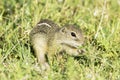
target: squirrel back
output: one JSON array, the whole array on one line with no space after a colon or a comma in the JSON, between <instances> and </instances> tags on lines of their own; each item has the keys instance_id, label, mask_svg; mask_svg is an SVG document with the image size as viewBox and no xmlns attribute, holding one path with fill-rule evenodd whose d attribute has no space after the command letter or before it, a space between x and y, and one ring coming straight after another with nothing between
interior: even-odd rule
<instances>
[{"instance_id":1,"label":"squirrel back","mask_svg":"<svg viewBox=\"0 0 120 80\"><path fill-rule=\"evenodd\" d=\"M34 35L38 33L50 34L52 31L52 33L56 31L58 28L59 30L59 26L52 21L53 20L44 19L39 22L37 24L32 30L30 33L30 36Z\"/></svg>"}]
</instances>

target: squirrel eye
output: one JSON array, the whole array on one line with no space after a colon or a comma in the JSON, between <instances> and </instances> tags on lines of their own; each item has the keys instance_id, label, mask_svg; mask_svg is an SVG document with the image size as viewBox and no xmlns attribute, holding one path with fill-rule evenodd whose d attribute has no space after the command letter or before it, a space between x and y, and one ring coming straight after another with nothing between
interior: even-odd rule
<instances>
[{"instance_id":1,"label":"squirrel eye","mask_svg":"<svg viewBox=\"0 0 120 80\"><path fill-rule=\"evenodd\" d=\"M71 32L71 36L76 37L76 34L73 32Z\"/></svg>"}]
</instances>

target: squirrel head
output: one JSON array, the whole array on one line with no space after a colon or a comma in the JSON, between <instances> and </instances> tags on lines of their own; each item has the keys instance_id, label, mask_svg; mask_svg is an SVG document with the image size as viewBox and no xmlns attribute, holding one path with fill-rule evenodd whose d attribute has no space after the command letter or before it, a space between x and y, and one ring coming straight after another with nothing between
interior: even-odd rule
<instances>
[{"instance_id":1,"label":"squirrel head","mask_svg":"<svg viewBox=\"0 0 120 80\"><path fill-rule=\"evenodd\" d=\"M70 54L74 55L75 54L76 55L80 53L79 47L81 47L84 42L84 38L82 32L79 28L74 25L70 24L68 24L63 27L59 29L59 33L56 34L57 40L57 42L61 44L63 48L65 48L66 51L68 48L68 52L71 51L73 51L73 53L70 52ZM75 49L75 53L74 51Z\"/></svg>"}]
</instances>

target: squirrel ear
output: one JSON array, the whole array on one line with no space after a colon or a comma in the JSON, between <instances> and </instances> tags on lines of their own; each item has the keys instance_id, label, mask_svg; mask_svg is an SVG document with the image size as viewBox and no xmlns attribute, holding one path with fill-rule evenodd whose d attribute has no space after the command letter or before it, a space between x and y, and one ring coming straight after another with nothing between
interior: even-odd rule
<instances>
[{"instance_id":1,"label":"squirrel ear","mask_svg":"<svg viewBox=\"0 0 120 80\"><path fill-rule=\"evenodd\" d=\"M60 30L60 32L65 33L66 32L66 28L64 27L63 26Z\"/></svg>"}]
</instances>

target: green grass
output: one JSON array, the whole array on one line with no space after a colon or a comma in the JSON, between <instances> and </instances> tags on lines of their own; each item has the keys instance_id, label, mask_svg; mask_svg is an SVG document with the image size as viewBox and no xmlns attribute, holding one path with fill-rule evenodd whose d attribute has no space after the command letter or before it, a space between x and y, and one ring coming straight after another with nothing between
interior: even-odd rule
<instances>
[{"instance_id":1,"label":"green grass","mask_svg":"<svg viewBox=\"0 0 120 80\"><path fill-rule=\"evenodd\" d=\"M118 0L0 0L0 80L120 80L120 1ZM37 62L30 49L29 37L29 33L30 31L36 24L41 19L50 19L56 22L57 24L61 26L65 24L66 23L70 23L79 25L82 30L84 35L86 38L85 45L84 49L86 50L85 55L81 55L79 58L75 59L72 57L67 55L63 55L68 59L63 60L63 62L62 67L58 64L57 60L55 60L53 65L51 65L51 70L48 74L48 76L41 76L41 75L35 68ZM65 69L63 72L62 68L63 66Z\"/></svg>"}]
</instances>

